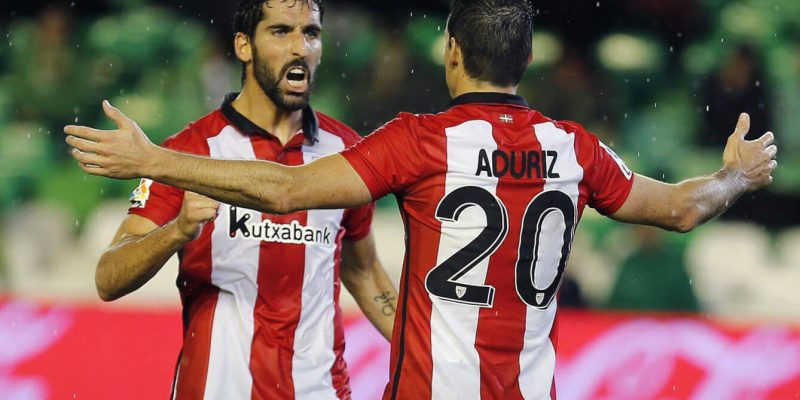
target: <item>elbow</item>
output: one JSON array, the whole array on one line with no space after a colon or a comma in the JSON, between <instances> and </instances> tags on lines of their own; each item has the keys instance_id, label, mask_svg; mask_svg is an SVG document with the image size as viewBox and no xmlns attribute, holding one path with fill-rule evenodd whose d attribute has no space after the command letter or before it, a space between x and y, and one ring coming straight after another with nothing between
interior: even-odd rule
<instances>
[{"instance_id":1,"label":"elbow","mask_svg":"<svg viewBox=\"0 0 800 400\"><path fill-rule=\"evenodd\" d=\"M358 280L350 270L346 268L340 268L340 272L339 277L341 282L346 289L352 294L358 291Z\"/></svg>"},{"instance_id":2,"label":"elbow","mask_svg":"<svg viewBox=\"0 0 800 400\"><path fill-rule=\"evenodd\" d=\"M694 229L702 223L701 212L696 205L686 207L678 214L676 215L672 225L671 230L681 233L688 233Z\"/></svg>"},{"instance_id":3,"label":"elbow","mask_svg":"<svg viewBox=\"0 0 800 400\"><path fill-rule=\"evenodd\" d=\"M103 275L102 270L102 266L98 266L98 269L95 275L95 287L98 295L101 300L105 302L110 302L115 300L121 297L121 293L117 290L109 283L107 278Z\"/></svg>"},{"instance_id":4,"label":"elbow","mask_svg":"<svg viewBox=\"0 0 800 400\"><path fill-rule=\"evenodd\" d=\"M97 293L100 299L105 302L110 302L115 300L119 298L117 294L110 290L96 283L96 287Z\"/></svg>"}]
</instances>

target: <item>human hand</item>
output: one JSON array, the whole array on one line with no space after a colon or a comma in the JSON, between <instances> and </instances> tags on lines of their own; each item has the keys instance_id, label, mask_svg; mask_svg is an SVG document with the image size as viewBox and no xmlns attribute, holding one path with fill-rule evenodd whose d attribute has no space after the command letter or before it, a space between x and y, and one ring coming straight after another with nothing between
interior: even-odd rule
<instances>
[{"instance_id":1,"label":"human hand","mask_svg":"<svg viewBox=\"0 0 800 400\"><path fill-rule=\"evenodd\" d=\"M71 154L79 163L80 168L89 174L120 179L125 179L145 177L149 166L156 162L156 153L159 147L152 143L138 125L106 100L101 104L105 113L119 128L115 130L100 130L89 127L69 125L64 127L64 132L68 135L65 140L68 145L72 147Z\"/></svg>"},{"instance_id":2,"label":"human hand","mask_svg":"<svg viewBox=\"0 0 800 400\"><path fill-rule=\"evenodd\" d=\"M176 221L176 225L180 233L188 240L193 240L199 237L204 224L216 218L220 203L207 197L191 192L185 191L182 207Z\"/></svg>"},{"instance_id":3,"label":"human hand","mask_svg":"<svg viewBox=\"0 0 800 400\"><path fill-rule=\"evenodd\" d=\"M772 173L777 166L776 156L778 147L774 144L774 136L772 132L768 132L757 139L750 141L744 139L750 128L750 119L748 113L741 113L736 128L733 134L729 136L723 155L724 170L734 173L743 179L747 191L753 191L769 185L773 181Z\"/></svg>"}]
</instances>

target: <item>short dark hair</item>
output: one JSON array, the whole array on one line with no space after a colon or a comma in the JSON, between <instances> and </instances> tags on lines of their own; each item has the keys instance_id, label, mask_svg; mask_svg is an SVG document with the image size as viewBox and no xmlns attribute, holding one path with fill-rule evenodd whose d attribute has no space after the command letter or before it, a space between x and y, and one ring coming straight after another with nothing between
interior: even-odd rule
<instances>
[{"instance_id":1,"label":"short dark hair","mask_svg":"<svg viewBox=\"0 0 800 400\"><path fill-rule=\"evenodd\" d=\"M255 35L256 27L260 21L264 18L264 6L269 7L270 0L241 0L238 4L234 15L233 30L234 34L241 32L251 38ZM322 0L311 0L320 13L320 22L322 22L324 11ZM299 3L308 3L309 0L279 0L281 3L292 2L291 7ZM244 82L245 76L245 67L243 63L242 70L242 82Z\"/></svg>"},{"instance_id":2,"label":"short dark hair","mask_svg":"<svg viewBox=\"0 0 800 400\"><path fill-rule=\"evenodd\" d=\"M463 54L465 71L472 78L499 86L510 86L519 84L527 68L532 50L533 10L529 0L454 0L448 20L447 29L450 36L454 38L461 48Z\"/></svg>"}]
</instances>

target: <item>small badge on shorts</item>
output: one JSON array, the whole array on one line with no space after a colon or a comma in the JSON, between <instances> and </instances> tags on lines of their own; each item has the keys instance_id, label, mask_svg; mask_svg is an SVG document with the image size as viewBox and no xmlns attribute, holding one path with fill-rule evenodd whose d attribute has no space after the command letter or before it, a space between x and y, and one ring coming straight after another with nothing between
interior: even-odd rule
<instances>
[{"instance_id":1,"label":"small badge on shorts","mask_svg":"<svg viewBox=\"0 0 800 400\"><path fill-rule=\"evenodd\" d=\"M138 186L132 193L129 199L131 203L133 208L144 208L148 199L150 195L150 187L153 181L149 179L142 178Z\"/></svg>"},{"instance_id":2,"label":"small badge on shorts","mask_svg":"<svg viewBox=\"0 0 800 400\"><path fill-rule=\"evenodd\" d=\"M466 287L460 286L456 286L456 294L458 298L462 298L464 295L466 291Z\"/></svg>"}]
</instances>

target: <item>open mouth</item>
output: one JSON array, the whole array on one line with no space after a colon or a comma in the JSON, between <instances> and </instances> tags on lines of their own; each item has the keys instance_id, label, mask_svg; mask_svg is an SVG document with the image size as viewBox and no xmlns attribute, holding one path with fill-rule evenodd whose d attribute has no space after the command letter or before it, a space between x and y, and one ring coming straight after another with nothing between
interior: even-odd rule
<instances>
[{"instance_id":1,"label":"open mouth","mask_svg":"<svg viewBox=\"0 0 800 400\"><path fill-rule=\"evenodd\" d=\"M307 86L308 72L304 68L300 67L294 67L289 69L285 76L288 86L293 89L301 90L305 90Z\"/></svg>"}]
</instances>

